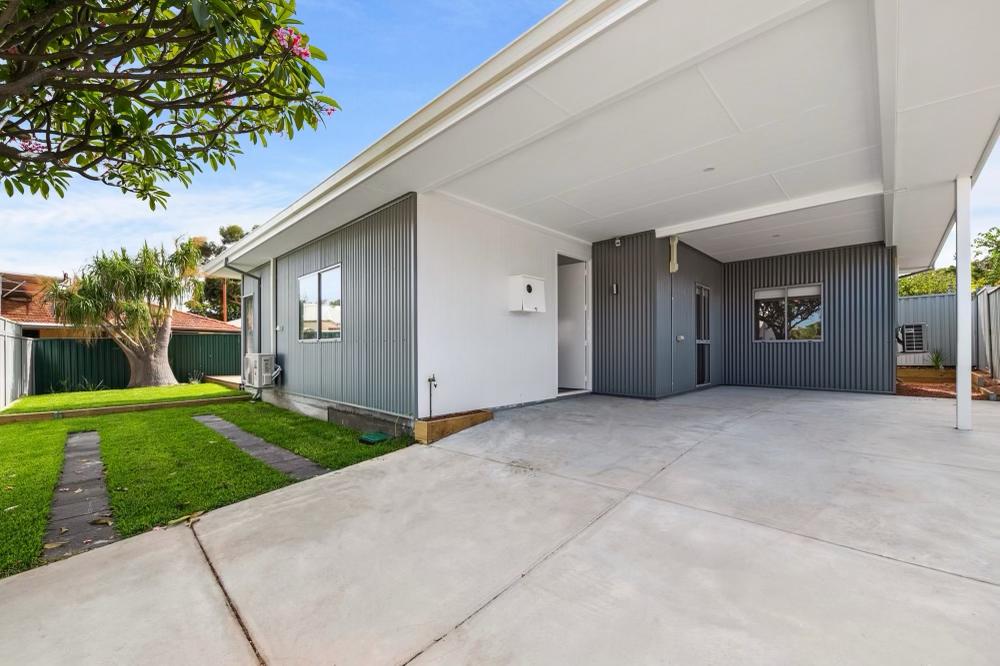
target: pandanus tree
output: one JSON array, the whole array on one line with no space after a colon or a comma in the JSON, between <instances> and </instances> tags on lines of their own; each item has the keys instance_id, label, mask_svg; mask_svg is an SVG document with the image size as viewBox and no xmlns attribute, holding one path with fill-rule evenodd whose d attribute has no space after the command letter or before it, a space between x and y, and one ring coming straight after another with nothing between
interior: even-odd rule
<instances>
[{"instance_id":1,"label":"pandanus tree","mask_svg":"<svg viewBox=\"0 0 1000 666\"><path fill-rule=\"evenodd\" d=\"M264 144L269 134L289 136L306 126L314 127L338 107L334 100L319 93L324 79L312 61L325 59L323 52L298 31L293 0L0 0L0 180L8 195L64 193L72 176L106 184L147 201L151 208L164 204L168 195L162 183L175 180L187 186L196 171L234 163L244 140Z\"/></svg>"},{"instance_id":2,"label":"pandanus tree","mask_svg":"<svg viewBox=\"0 0 1000 666\"><path fill-rule=\"evenodd\" d=\"M60 323L78 328L87 340L109 337L120 347L128 361L130 369L129 387L172 385L177 383L169 364L168 349L172 331L172 310L193 287L201 254L197 241L178 242L172 252L144 245L133 255L124 249L98 255L74 278L50 285L47 296Z\"/></svg>"}]
</instances>

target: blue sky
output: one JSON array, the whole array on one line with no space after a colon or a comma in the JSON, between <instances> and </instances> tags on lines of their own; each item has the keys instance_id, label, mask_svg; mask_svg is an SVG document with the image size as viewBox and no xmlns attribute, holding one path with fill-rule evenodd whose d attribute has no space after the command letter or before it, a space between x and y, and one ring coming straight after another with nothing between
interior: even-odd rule
<instances>
[{"instance_id":1,"label":"blue sky","mask_svg":"<svg viewBox=\"0 0 1000 666\"><path fill-rule=\"evenodd\" d=\"M318 64L326 79L327 90L344 108L316 132L299 133L293 141L271 140L267 149L251 147L237 162L237 169L199 175L189 190L175 184L167 209L150 212L146 205L107 187L75 181L65 199L0 198L0 270L55 274L78 270L96 251L123 246L133 249L144 241L168 244L182 235L215 235L218 226L235 223L249 228L268 219L558 6L559 0L299 0L298 13L311 40L326 52L330 60ZM993 159L973 193L973 233L1000 224L1000 159ZM952 262L953 244L942 253L941 265Z\"/></svg>"},{"instance_id":2,"label":"blue sky","mask_svg":"<svg viewBox=\"0 0 1000 666\"><path fill-rule=\"evenodd\" d=\"M556 0L299 0L297 13L310 40L324 50L330 60L316 63L326 79L326 90L344 108L316 132L304 131L291 140L271 140L267 149L250 147L237 161L237 169L199 174L189 190L175 184L166 210L150 212L147 206L108 187L74 180L65 199L24 197L9 199L0 192L0 270L54 274L77 271L96 251L123 246L133 249L145 241L168 244L181 235L215 235L219 225L237 223L248 229L279 211L560 5Z\"/></svg>"}]
</instances>

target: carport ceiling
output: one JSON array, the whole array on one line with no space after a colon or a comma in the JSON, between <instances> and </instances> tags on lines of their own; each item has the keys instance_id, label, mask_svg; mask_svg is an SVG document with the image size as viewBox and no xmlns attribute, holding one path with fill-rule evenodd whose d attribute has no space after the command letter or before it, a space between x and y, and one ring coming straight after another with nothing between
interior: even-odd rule
<instances>
[{"instance_id":1,"label":"carport ceiling","mask_svg":"<svg viewBox=\"0 0 1000 666\"><path fill-rule=\"evenodd\" d=\"M1000 112L1000 42L993 33L1000 22L1000 3L993 0L700 0L572 0L370 148L254 237L277 239L287 247L336 221L341 223L407 191L440 192L589 242L654 228L659 235L683 234L690 243L726 260L878 240L897 245L902 270L931 265L954 212L953 178L978 173Z\"/></svg>"}]
</instances>

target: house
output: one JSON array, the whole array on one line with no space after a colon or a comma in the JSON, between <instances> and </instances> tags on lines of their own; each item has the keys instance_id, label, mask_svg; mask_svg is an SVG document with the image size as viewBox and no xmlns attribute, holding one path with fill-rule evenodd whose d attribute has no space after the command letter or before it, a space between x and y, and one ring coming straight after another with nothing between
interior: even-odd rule
<instances>
[{"instance_id":1,"label":"house","mask_svg":"<svg viewBox=\"0 0 1000 666\"><path fill-rule=\"evenodd\" d=\"M571 0L205 267L209 275L244 278L243 351L273 353L283 373L264 397L330 419L356 413L403 423L437 414L534 402L582 391L654 399L721 384L888 393L895 387L897 275L932 266L949 232L958 234L958 291L970 291L969 195L996 138L1000 106L1000 3L976 0L943 3L887 0L725 0L679 3L662 0ZM958 427L970 427L971 304L960 298L957 307ZM313 314L337 304L337 326L319 327Z\"/></svg>"},{"instance_id":2,"label":"house","mask_svg":"<svg viewBox=\"0 0 1000 666\"><path fill-rule=\"evenodd\" d=\"M44 296L47 285L58 278L40 275L0 272L0 317L19 325L22 336L28 338L81 338L80 331L57 321L51 305L46 301ZM172 326L174 332L195 334L202 333L239 333L239 328L224 322L187 312L174 310Z\"/></svg>"}]
</instances>

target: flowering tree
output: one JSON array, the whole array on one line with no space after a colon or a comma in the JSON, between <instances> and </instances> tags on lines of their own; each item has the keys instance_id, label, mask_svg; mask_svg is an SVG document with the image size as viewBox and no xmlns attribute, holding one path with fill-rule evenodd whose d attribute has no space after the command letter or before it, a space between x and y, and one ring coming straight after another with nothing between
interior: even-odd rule
<instances>
[{"instance_id":1,"label":"flowering tree","mask_svg":"<svg viewBox=\"0 0 1000 666\"><path fill-rule=\"evenodd\" d=\"M314 127L338 107L335 101L311 88L325 85L312 61L326 56L295 27L293 0L0 0L0 180L9 196L17 192L63 195L72 174L116 187L149 202L151 209L166 202L163 181L178 180L186 186L195 172L234 163L242 137L265 144L268 134L291 135L306 126Z\"/></svg>"}]
</instances>

